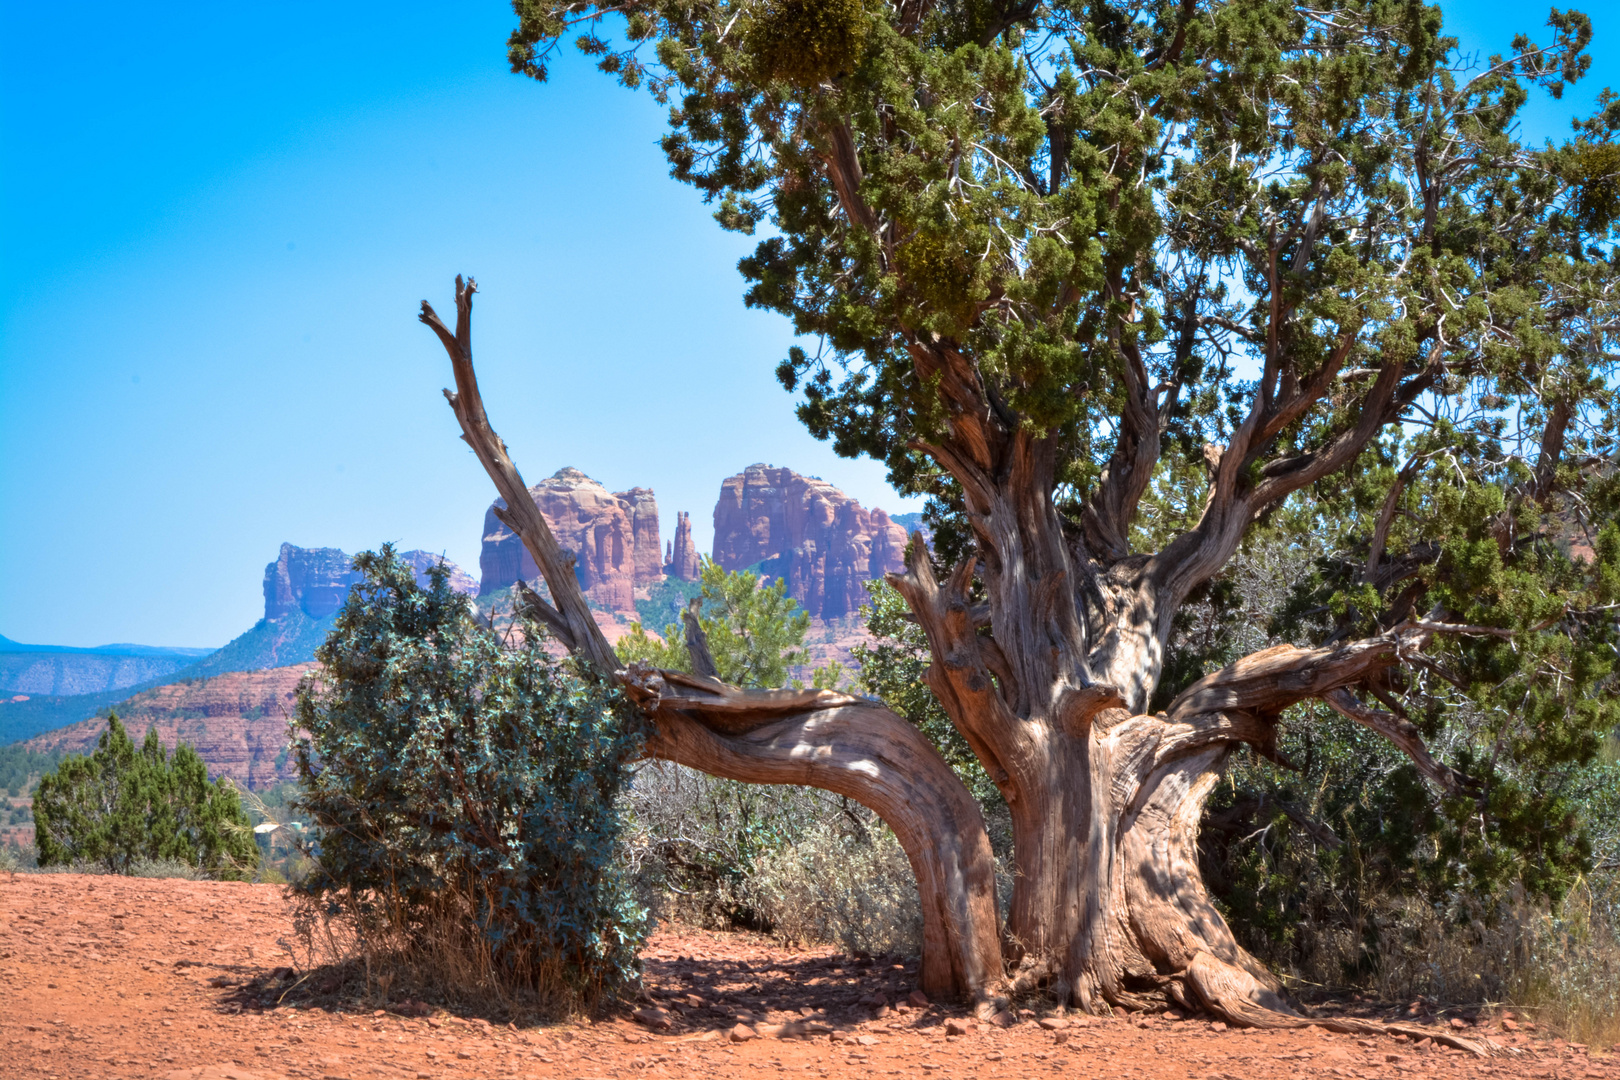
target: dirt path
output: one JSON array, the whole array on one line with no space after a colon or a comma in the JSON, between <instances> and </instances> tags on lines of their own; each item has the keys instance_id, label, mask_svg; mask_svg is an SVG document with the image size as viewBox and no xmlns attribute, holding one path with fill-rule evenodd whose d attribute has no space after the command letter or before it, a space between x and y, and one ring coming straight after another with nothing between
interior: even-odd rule
<instances>
[{"instance_id":1,"label":"dirt path","mask_svg":"<svg viewBox=\"0 0 1620 1080\"><path fill-rule=\"evenodd\" d=\"M671 1026L656 1033L626 1018L517 1029L495 1017L403 1016L350 1002L347 1011L276 1005L290 957L277 940L291 933L283 891L271 886L60 875L16 875L0 879L0 1080L153 1077L192 1080L391 1077L418 1080L497 1078L753 1077L772 1074L845 1078L876 1076L1026 1080L1041 1076L1135 1080L1260 1080L1264 1078L1533 1077L1539 1080L1620 1080L1620 1057L1496 1030L1490 1038L1519 1052L1486 1059L1389 1038L1362 1040L1319 1032L1267 1033L1222 1030L1204 1020L1148 1017L1036 1022L1032 1015L1008 1029L967 1023L963 1011L932 1006L879 1010L874 995L903 1003L916 972L902 965L847 962L830 950L790 952L748 936L676 930L656 934L646 953L651 1005L642 1018ZM765 1034L737 1043L730 1034L741 1023Z\"/></svg>"}]
</instances>

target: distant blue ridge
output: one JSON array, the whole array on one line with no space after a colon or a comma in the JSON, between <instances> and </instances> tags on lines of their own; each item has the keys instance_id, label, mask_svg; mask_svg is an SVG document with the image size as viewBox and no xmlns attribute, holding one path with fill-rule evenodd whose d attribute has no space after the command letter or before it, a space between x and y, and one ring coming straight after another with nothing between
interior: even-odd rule
<instances>
[{"instance_id":1,"label":"distant blue ridge","mask_svg":"<svg viewBox=\"0 0 1620 1080\"><path fill-rule=\"evenodd\" d=\"M217 648L170 647L123 643L111 644L92 647L75 647L19 643L0 634L0 653L64 653L86 655L145 657L170 657L199 658L217 652Z\"/></svg>"},{"instance_id":2,"label":"distant blue ridge","mask_svg":"<svg viewBox=\"0 0 1620 1080\"><path fill-rule=\"evenodd\" d=\"M105 714L142 691L183 681L205 679L225 673L258 670L309 662L336 622L336 613L316 620L297 610L278 620L262 620L218 650L119 645L102 646L95 649L63 649L46 646L21 646L0 636L0 657L9 652L35 654L47 652L126 656L164 656L192 661L174 672L115 690L70 695L29 695L25 701L8 701L17 692L0 689L0 747ZM143 652L110 652L119 649L139 650Z\"/></svg>"}]
</instances>

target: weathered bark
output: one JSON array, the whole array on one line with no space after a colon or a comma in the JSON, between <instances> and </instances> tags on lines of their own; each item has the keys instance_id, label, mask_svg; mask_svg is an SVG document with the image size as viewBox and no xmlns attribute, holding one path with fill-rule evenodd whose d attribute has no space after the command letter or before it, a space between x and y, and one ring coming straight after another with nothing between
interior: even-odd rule
<instances>
[{"instance_id":1,"label":"weathered bark","mask_svg":"<svg viewBox=\"0 0 1620 1080\"><path fill-rule=\"evenodd\" d=\"M459 391L448 396L469 442L509 506L502 519L523 539L550 587L556 608L527 593L528 604L578 658L625 687L655 725L648 753L730 779L816 786L855 798L894 828L917 877L924 918L923 986L930 994L960 993L992 1010L1007 991L1044 985L1060 1000L1091 1012L1175 1002L1254 1027L1321 1023L1336 1030L1375 1031L1374 1025L1306 1020L1289 1009L1274 978L1238 944L1205 892L1197 867L1197 833L1204 803L1232 749L1244 743L1275 759L1276 716L1295 702L1314 697L1397 742L1435 783L1454 790L1463 780L1432 760L1409 722L1361 705L1350 692L1443 629L1478 631L1410 620L1380 637L1311 650L1284 646L1263 651L1196 682L1158 715L1146 715L1177 606L1229 558L1254 515L1271 502L1345 464L1422 378L1400 383L1402 371L1388 365L1367 393L1364 419L1308 457L1265 465L1254 488L1240 482L1263 444L1325 390L1344 358L1349 340L1307 385L1281 380L1269 364L1253 409L1227 448L1210 454L1214 490L1199 525L1155 556L1129 555L1126 535L1156 458L1165 409L1137 357L1127 364L1129 406L1113 460L1078 528L1066 530L1054 507L1054 446L1006 415L960 351L938 338L910 344L918 375L934 383L949 414L949 439L919 445L959 480L979 551L939 581L920 536L909 547L907 572L890 576L927 634L933 659L926 681L1002 793L1011 813L1016 861L1011 907L998 923L990 847L982 816L970 793L918 730L877 703L822 691L748 691L720 683L696 618L686 618L688 646L700 675L623 667L588 613L572 572L484 413L469 355L472 283L458 281L458 322L452 334L424 301L422 319L437 331L452 359ZM834 174L851 169L835 138L826 162ZM857 175L837 189L844 202L856 202ZM1482 1053L1469 1039L1437 1037Z\"/></svg>"}]
</instances>

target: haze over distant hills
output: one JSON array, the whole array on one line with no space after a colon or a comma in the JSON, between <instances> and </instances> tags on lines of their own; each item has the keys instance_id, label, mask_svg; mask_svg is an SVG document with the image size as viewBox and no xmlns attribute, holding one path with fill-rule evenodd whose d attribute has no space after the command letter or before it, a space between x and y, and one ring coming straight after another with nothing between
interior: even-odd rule
<instances>
[{"instance_id":1,"label":"haze over distant hills","mask_svg":"<svg viewBox=\"0 0 1620 1080\"><path fill-rule=\"evenodd\" d=\"M25 644L0 635L0 653L56 653L119 656L182 656L197 657L213 652L213 648L200 648L157 646L123 643L83 647Z\"/></svg>"},{"instance_id":2,"label":"haze over distant hills","mask_svg":"<svg viewBox=\"0 0 1620 1080\"><path fill-rule=\"evenodd\" d=\"M26 694L73 695L120 689L172 673L194 663L215 650L203 648L158 647L130 644L115 644L83 648L23 644L0 635L0 690Z\"/></svg>"}]
</instances>

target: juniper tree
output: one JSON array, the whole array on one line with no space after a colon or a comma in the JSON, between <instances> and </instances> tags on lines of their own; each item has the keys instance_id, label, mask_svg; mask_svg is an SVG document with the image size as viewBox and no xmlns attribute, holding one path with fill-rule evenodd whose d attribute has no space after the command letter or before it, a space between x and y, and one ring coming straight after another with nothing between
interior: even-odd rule
<instances>
[{"instance_id":1,"label":"juniper tree","mask_svg":"<svg viewBox=\"0 0 1620 1080\"><path fill-rule=\"evenodd\" d=\"M129 873L139 860L176 861L226 879L241 877L258 864L258 849L237 791L227 778L208 780L206 765L191 745L180 742L171 757L152 726L138 749L115 714L109 714L107 727L92 754L71 756L41 778L34 797L35 834L39 865L99 863L110 873Z\"/></svg>"},{"instance_id":2,"label":"juniper tree","mask_svg":"<svg viewBox=\"0 0 1620 1080\"><path fill-rule=\"evenodd\" d=\"M1143 0L1133 3L744 0L515 1L512 65L538 78L569 38L610 73L670 105L664 147L674 176L698 188L723 228L767 233L741 265L749 305L784 314L807 340L776 368L808 429L843 453L881 459L899 489L929 495L934 550L912 543L906 571L891 578L929 642L928 685L1011 809L1017 873L1009 910L998 912L982 816L963 783L915 728L872 703L830 693L747 693L712 680L623 666L601 635L483 408L469 355L472 284L459 282L454 331L423 305L456 370L452 408L558 601L534 607L584 659L635 689L656 724L650 752L741 780L814 784L857 797L890 821L916 869L924 910L924 989L996 999L1036 984L1089 1012L1175 1000L1248 1024L1295 1024L1274 978L1237 943L1201 884L1194 850L1201 807L1235 746L1275 759L1280 718L1307 720L1317 702L1398 746L1456 828L1457 863L1498 873L1468 845L1519 853L1555 882L1582 863L1575 822L1525 778L1583 760L1617 719L1611 670L1620 588L1620 528L1614 524L1616 132L1620 106L1610 94L1561 146L1522 143L1515 121L1530 92L1558 93L1587 69L1588 19L1554 10L1541 44L1524 37L1477 69L1465 66L1436 9L1400 0L1343 0L1310 9L1274 0ZM1179 611L1214 584L1253 531L1285 511L1318 521L1330 551L1299 595L1300 639L1205 669L1165 666ZM1428 742L1467 717L1471 736L1443 763Z\"/></svg>"},{"instance_id":3,"label":"juniper tree","mask_svg":"<svg viewBox=\"0 0 1620 1080\"><path fill-rule=\"evenodd\" d=\"M655 666L690 671L693 667L685 621L696 618L692 644L701 638L710 655L705 662L712 664L719 678L742 687L778 687L788 684L788 669L805 661L804 641L810 625L809 617L786 592L786 580L762 581L760 575L744 570L728 572L712 561L705 561L700 571L701 592L682 616L682 623L665 625L661 642L650 637L640 623L633 624L630 633L620 641L617 652L626 661L643 660Z\"/></svg>"}]
</instances>

